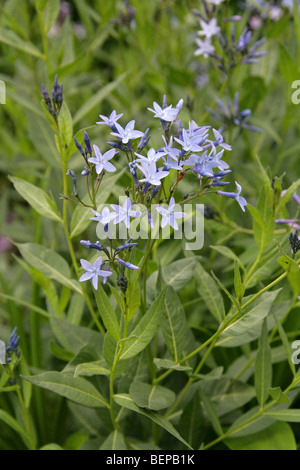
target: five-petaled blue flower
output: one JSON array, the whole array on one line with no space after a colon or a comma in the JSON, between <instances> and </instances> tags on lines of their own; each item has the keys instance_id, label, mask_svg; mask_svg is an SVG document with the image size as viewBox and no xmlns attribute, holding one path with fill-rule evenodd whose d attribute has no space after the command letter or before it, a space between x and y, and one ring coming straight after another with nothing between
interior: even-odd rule
<instances>
[{"instance_id":1,"label":"five-petaled blue flower","mask_svg":"<svg viewBox=\"0 0 300 470\"><path fill-rule=\"evenodd\" d=\"M115 126L117 122L123 115L123 113L121 114L117 114L115 110L113 110L109 117L103 116L105 115L100 115L102 122L101 121L96 123L97 124L102 125L104 124L109 126L110 127L115 127Z\"/></svg>"},{"instance_id":2,"label":"five-petaled blue flower","mask_svg":"<svg viewBox=\"0 0 300 470\"><path fill-rule=\"evenodd\" d=\"M150 164L137 165L140 170L144 174L145 178L141 179L140 182L148 183L149 184L155 186L159 186L161 183L161 179L165 178L169 173L168 171L158 170L155 162L151 162Z\"/></svg>"},{"instance_id":3,"label":"five-petaled blue flower","mask_svg":"<svg viewBox=\"0 0 300 470\"><path fill-rule=\"evenodd\" d=\"M110 172L115 172L116 168L109 162L116 154L117 153L115 149L112 149L106 152L102 155L98 146L97 145L93 145L94 150L96 156L94 157L89 158L88 161L95 164L95 166L97 174L99 174L104 170Z\"/></svg>"},{"instance_id":4,"label":"five-petaled blue flower","mask_svg":"<svg viewBox=\"0 0 300 470\"><path fill-rule=\"evenodd\" d=\"M108 277L112 275L112 272L105 270L105 271L101 269L104 264L102 260L102 257L99 257L93 264L93 265L89 262L83 259L80 260L81 264L83 268L86 272L80 277L79 281L82 282L92 279L92 284L97 291L98 287L98 278L101 277L103 278L103 282L106 283Z\"/></svg>"},{"instance_id":5,"label":"five-petaled blue flower","mask_svg":"<svg viewBox=\"0 0 300 470\"><path fill-rule=\"evenodd\" d=\"M174 212L174 209L176 205L175 201L176 200L172 197L170 201L169 207L166 209L161 206L157 207L156 208L157 212L159 212L162 216L161 224L161 228L163 228L169 225L175 230L178 230L178 225L176 219L181 219L185 217L187 213L181 212Z\"/></svg>"},{"instance_id":6,"label":"five-petaled blue flower","mask_svg":"<svg viewBox=\"0 0 300 470\"><path fill-rule=\"evenodd\" d=\"M112 132L111 135L115 136L122 140L122 143L127 144L132 139L136 139L145 135L142 131L134 130L135 122L136 121L132 120L126 126L124 130L117 122L116 125L117 132Z\"/></svg>"},{"instance_id":7,"label":"five-petaled blue flower","mask_svg":"<svg viewBox=\"0 0 300 470\"><path fill-rule=\"evenodd\" d=\"M127 198L123 205L123 206L112 204L111 205L115 212L114 224L118 224L122 222L124 222L124 223L128 230L130 227L130 218L136 218L142 215L142 213L141 212L132 210L132 208L134 204L131 200L130 198Z\"/></svg>"},{"instance_id":8,"label":"five-petaled blue flower","mask_svg":"<svg viewBox=\"0 0 300 470\"><path fill-rule=\"evenodd\" d=\"M155 114L153 116L159 118L164 121L171 122L175 121L177 117L180 110L181 109L174 108L170 105L164 108L160 108L162 107L156 102L154 102L153 105L154 109L150 108L147 109Z\"/></svg>"},{"instance_id":9,"label":"five-petaled blue flower","mask_svg":"<svg viewBox=\"0 0 300 470\"><path fill-rule=\"evenodd\" d=\"M238 193L228 192L221 191L217 191L217 194L229 197L236 200L239 204L243 211L245 212L245 206L247 206L247 202L245 198L241 196L240 196L242 189L240 185L236 182L237 190L238 188Z\"/></svg>"}]
</instances>

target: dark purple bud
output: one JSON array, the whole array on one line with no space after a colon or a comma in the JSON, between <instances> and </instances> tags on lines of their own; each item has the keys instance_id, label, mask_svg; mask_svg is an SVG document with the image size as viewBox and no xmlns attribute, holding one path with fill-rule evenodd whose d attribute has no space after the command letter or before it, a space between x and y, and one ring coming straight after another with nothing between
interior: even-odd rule
<instances>
[{"instance_id":1,"label":"dark purple bud","mask_svg":"<svg viewBox=\"0 0 300 470\"><path fill-rule=\"evenodd\" d=\"M182 140L183 138L183 129L182 122L180 119L178 125L178 129L179 139Z\"/></svg>"},{"instance_id":2,"label":"dark purple bud","mask_svg":"<svg viewBox=\"0 0 300 470\"><path fill-rule=\"evenodd\" d=\"M87 152L91 155L92 155L92 150L90 140L88 135L86 131L84 131L84 140L86 147Z\"/></svg>"},{"instance_id":3,"label":"dark purple bud","mask_svg":"<svg viewBox=\"0 0 300 470\"><path fill-rule=\"evenodd\" d=\"M154 199L158 193L159 189L159 186L155 186L152 192L152 198Z\"/></svg>"},{"instance_id":4,"label":"dark purple bud","mask_svg":"<svg viewBox=\"0 0 300 470\"><path fill-rule=\"evenodd\" d=\"M75 197L79 196L78 195L77 188L77 184L76 177L74 171L73 171L69 169L66 174L67 175L72 177L73 187L73 192Z\"/></svg>"},{"instance_id":5,"label":"dark purple bud","mask_svg":"<svg viewBox=\"0 0 300 470\"><path fill-rule=\"evenodd\" d=\"M43 98L46 104L49 106L49 103L51 106L51 100L49 94L46 89L43 83L42 85L42 92Z\"/></svg>"},{"instance_id":6,"label":"dark purple bud","mask_svg":"<svg viewBox=\"0 0 300 470\"><path fill-rule=\"evenodd\" d=\"M125 151L125 148L118 144L114 142L107 142L107 144L116 149L123 151Z\"/></svg>"},{"instance_id":7,"label":"dark purple bud","mask_svg":"<svg viewBox=\"0 0 300 470\"><path fill-rule=\"evenodd\" d=\"M124 245L120 246L117 248L116 247L116 251L122 251L124 250L133 248L133 247L138 245L138 243L125 243Z\"/></svg>"},{"instance_id":8,"label":"dark purple bud","mask_svg":"<svg viewBox=\"0 0 300 470\"><path fill-rule=\"evenodd\" d=\"M59 88L58 81L58 75L55 76L54 84L53 88L52 95L53 102L56 102Z\"/></svg>"},{"instance_id":9,"label":"dark purple bud","mask_svg":"<svg viewBox=\"0 0 300 470\"><path fill-rule=\"evenodd\" d=\"M75 137L73 137L73 139L78 150L79 150L83 157L85 157L85 155L82 147Z\"/></svg>"},{"instance_id":10,"label":"dark purple bud","mask_svg":"<svg viewBox=\"0 0 300 470\"><path fill-rule=\"evenodd\" d=\"M225 171L221 171L215 174L214 175L215 178L224 178L224 177L232 172L232 170L223 170Z\"/></svg>"}]
</instances>

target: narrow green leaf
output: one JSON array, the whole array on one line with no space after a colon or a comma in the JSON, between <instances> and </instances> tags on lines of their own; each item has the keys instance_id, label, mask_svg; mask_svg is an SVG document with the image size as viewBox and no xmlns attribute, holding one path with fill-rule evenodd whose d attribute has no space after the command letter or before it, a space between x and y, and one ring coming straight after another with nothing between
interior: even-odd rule
<instances>
[{"instance_id":1,"label":"narrow green leaf","mask_svg":"<svg viewBox=\"0 0 300 470\"><path fill-rule=\"evenodd\" d=\"M158 370L159 369L170 369L180 371L191 371L192 369L191 367L187 366L182 366L178 364L174 361L167 359L154 358L154 363Z\"/></svg>"},{"instance_id":2,"label":"narrow green leaf","mask_svg":"<svg viewBox=\"0 0 300 470\"><path fill-rule=\"evenodd\" d=\"M44 56L36 46L30 42L24 41L24 39L20 38L16 33L11 30L0 27L0 43L2 43L6 44L33 56L39 58L43 58Z\"/></svg>"},{"instance_id":3,"label":"narrow green leaf","mask_svg":"<svg viewBox=\"0 0 300 470\"><path fill-rule=\"evenodd\" d=\"M47 277L56 281L82 294L82 290L78 281L70 279L70 269L66 260L59 255L54 251L46 248L40 245L28 243L29 244L16 244L24 259L32 266L43 273Z\"/></svg>"},{"instance_id":4,"label":"narrow green leaf","mask_svg":"<svg viewBox=\"0 0 300 470\"><path fill-rule=\"evenodd\" d=\"M27 437L26 433L22 427L19 424L10 414L5 411L0 409L0 420L16 431L19 435L26 437Z\"/></svg>"},{"instance_id":5,"label":"narrow green leaf","mask_svg":"<svg viewBox=\"0 0 300 470\"><path fill-rule=\"evenodd\" d=\"M200 396L206 411L209 417L213 427L216 433L221 436L223 434L223 430L221 424L217 415L213 404L209 397L205 394L203 390L200 389Z\"/></svg>"},{"instance_id":6,"label":"narrow green leaf","mask_svg":"<svg viewBox=\"0 0 300 470\"><path fill-rule=\"evenodd\" d=\"M263 407L269 395L269 390L272 384L272 365L271 350L270 346L268 342L268 333L267 324L265 319L263 324L261 336L259 340L258 351L256 356L255 367L255 372L254 376L256 392L257 399L260 406Z\"/></svg>"},{"instance_id":7,"label":"narrow green leaf","mask_svg":"<svg viewBox=\"0 0 300 470\"><path fill-rule=\"evenodd\" d=\"M74 377L57 372L46 372L39 375L27 377L22 377L26 380L37 386L51 391L67 398L75 402L88 407L109 407L109 406L104 398L94 386L86 380L79 377Z\"/></svg>"},{"instance_id":8,"label":"narrow green leaf","mask_svg":"<svg viewBox=\"0 0 300 470\"><path fill-rule=\"evenodd\" d=\"M289 187L281 199L276 209L275 215L277 215L283 210L285 206L291 199L294 194L300 186L300 179L298 179L297 182L296 182Z\"/></svg>"},{"instance_id":9,"label":"narrow green leaf","mask_svg":"<svg viewBox=\"0 0 300 470\"><path fill-rule=\"evenodd\" d=\"M177 294L170 286L165 297L165 307L163 311L163 315L161 317L160 325L170 354L176 363L178 363L185 353L186 343L189 337L189 331L184 310Z\"/></svg>"},{"instance_id":10,"label":"narrow green leaf","mask_svg":"<svg viewBox=\"0 0 300 470\"><path fill-rule=\"evenodd\" d=\"M210 275L203 268L199 262L195 270L195 274L196 278L199 282L200 286L199 293L203 299L207 307L216 320L220 323L223 321L225 310L222 296L219 290L217 285Z\"/></svg>"},{"instance_id":11,"label":"narrow green leaf","mask_svg":"<svg viewBox=\"0 0 300 470\"><path fill-rule=\"evenodd\" d=\"M52 220L62 222L62 220L55 203L46 193L46 192L32 184L22 179L15 177L9 177L9 180L13 183L16 190L38 213Z\"/></svg>"},{"instance_id":12,"label":"narrow green leaf","mask_svg":"<svg viewBox=\"0 0 300 470\"><path fill-rule=\"evenodd\" d=\"M241 302L244 295L244 290L240 272L239 266L237 262L235 262L234 279L234 283L235 293L237 298L239 302Z\"/></svg>"},{"instance_id":13,"label":"narrow green leaf","mask_svg":"<svg viewBox=\"0 0 300 470\"><path fill-rule=\"evenodd\" d=\"M237 263L244 272L245 270L245 268L243 264L237 255L229 248L225 246L211 245L210 247L222 255L232 260Z\"/></svg>"},{"instance_id":14,"label":"narrow green leaf","mask_svg":"<svg viewBox=\"0 0 300 470\"><path fill-rule=\"evenodd\" d=\"M191 449L190 445L184 440L173 426L167 419L156 412L146 410L141 408L136 405L131 397L127 394L117 394L113 396L115 401L120 406L140 414L148 418L161 427L180 441L189 448Z\"/></svg>"},{"instance_id":15,"label":"narrow green leaf","mask_svg":"<svg viewBox=\"0 0 300 470\"><path fill-rule=\"evenodd\" d=\"M126 343L122 352L120 359L127 359L136 355L140 352L149 344L158 328L159 322L164 309L164 304L167 288L165 288L154 302L150 308L134 329L131 333L132 336L136 336L139 338L137 339Z\"/></svg>"},{"instance_id":16,"label":"narrow green leaf","mask_svg":"<svg viewBox=\"0 0 300 470\"><path fill-rule=\"evenodd\" d=\"M168 408L174 403L176 396L174 392L165 387L158 385L152 385L139 381L135 381L131 384L129 392L134 401L138 406L142 408L147 408L156 411Z\"/></svg>"},{"instance_id":17,"label":"narrow green leaf","mask_svg":"<svg viewBox=\"0 0 300 470\"><path fill-rule=\"evenodd\" d=\"M264 413L264 416L268 417L275 420L280 421L287 422L300 423L300 410L298 409L288 409L288 410L268 411Z\"/></svg>"},{"instance_id":18,"label":"narrow green leaf","mask_svg":"<svg viewBox=\"0 0 300 470\"><path fill-rule=\"evenodd\" d=\"M232 325L228 326L220 336L217 344L218 346L229 347L238 346L249 343L258 337L256 327L262 324L263 320L269 315L273 303L281 289L274 291L265 293L253 304L251 309L250 309L237 319Z\"/></svg>"},{"instance_id":19,"label":"narrow green leaf","mask_svg":"<svg viewBox=\"0 0 300 470\"><path fill-rule=\"evenodd\" d=\"M94 290L94 292L99 312L100 315L107 330L116 341L119 341L121 338L120 328L118 320L115 312L111 305L110 301L101 284L98 285L98 290Z\"/></svg>"},{"instance_id":20,"label":"narrow green leaf","mask_svg":"<svg viewBox=\"0 0 300 470\"><path fill-rule=\"evenodd\" d=\"M82 376L86 376L105 375L110 375L110 370L104 367L103 366L103 361L99 361L86 363L81 364L77 366L74 373L74 377Z\"/></svg>"},{"instance_id":21,"label":"narrow green leaf","mask_svg":"<svg viewBox=\"0 0 300 470\"><path fill-rule=\"evenodd\" d=\"M294 377L296 374L296 369L294 364L292 360L291 347L290 343L286 334L274 310L273 312L273 316L283 345L285 350L287 360L291 371Z\"/></svg>"}]
</instances>

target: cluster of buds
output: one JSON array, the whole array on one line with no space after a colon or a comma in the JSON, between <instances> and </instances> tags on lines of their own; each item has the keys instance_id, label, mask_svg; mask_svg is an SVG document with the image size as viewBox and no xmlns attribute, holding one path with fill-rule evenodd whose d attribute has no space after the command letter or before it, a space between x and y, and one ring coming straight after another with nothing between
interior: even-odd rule
<instances>
[{"instance_id":1,"label":"cluster of buds","mask_svg":"<svg viewBox=\"0 0 300 470\"><path fill-rule=\"evenodd\" d=\"M53 116L56 121L63 103L63 85L58 83L58 76L56 75L55 77L53 89L51 99L49 94L44 85L43 83L42 86L42 93L44 101L48 108L49 113Z\"/></svg>"},{"instance_id":2,"label":"cluster of buds","mask_svg":"<svg viewBox=\"0 0 300 470\"><path fill-rule=\"evenodd\" d=\"M289 239L292 250L292 253L295 254L299 251L300 251L300 239L298 234L298 230L297 230L293 233L291 233Z\"/></svg>"},{"instance_id":3,"label":"cluster of buds","mask_svg":"<svg viewBox=\"0 0 300 470\"><path fill-rule=\"evenodd\" d=\"M20 339L20 338L17 334L17 328L14 328L14 329L10 337L8 344L6 348L6 356L7 354L6 362L8 363L12 362L12 358L14 354L19 360L20 356L20 352L18 347Z\"/></svg>"},{"instance_id":4,"label":"cluster of buds","mask_svg":"<svg viewBox=\"0 0 300 470\"><path fill-rule=\"evenodd\" d=\"M207 107L207 111L218 121L222 124L221 128L217 130L221 133L226 129L232 127L239 127L240 129L244 129L256 132L262 132L262 129L248 124L252 113L250 109L240 110L239 103L239 94L238 91L235 95L233 106L228 100L226 107L223 103L218 97L217 102L219 108L219 112L216 112L211 109Z\"/></svg>"}]
</instances>

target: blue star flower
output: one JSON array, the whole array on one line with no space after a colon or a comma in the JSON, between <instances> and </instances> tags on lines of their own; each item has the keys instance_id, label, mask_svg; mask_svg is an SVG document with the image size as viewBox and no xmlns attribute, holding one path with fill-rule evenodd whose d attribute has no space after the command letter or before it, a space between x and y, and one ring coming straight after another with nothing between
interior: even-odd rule
<instances>
[{"instance_id":1,"label":"blue star flower","mask_svg":"<svg viewBox=\"0 0 300 470\"><path fill-rule=\"evenodd\" d=\"M95 153L96 156L88 159L89 162L95 164L97 174L99 174L104 170L110 172L115 172L116 168L109 162L116 154L117 153L115 149L112 149L106 152L102 155L98 146L96 145L93 146Z\"/></svg>"},{"instance_id":2,"label":"blue star flower","mask_svg":"<svg viewBox=\"0 0 300 470\"><path fill-rule=\"evenodd\" d=\"M132 139L136 139L145 135L142 131L134 130L135 122L136 121L132 120L126 126L124 130L117 122L116 125L117 132L112 132L111 135L113 135L119 138L124 144L128 144L128 142Z\"/></svg>"},{"instance_id":3,"label":"blue star flower","mask_svg":"<svg viewBox=\"0 0 300 470\"><path fill-rule=\"evenodd\" d=\"M229 197L236 200L240 206L243 211L245 212L245 206L247 206L247 202L245 198L240 196L242 189L240 185L236 182L237 190L238 188L238 193L228 192L221 191L217 191L217 194Z\"/></svg>"},{"instance_id":4,"label":"blue star flower","mask_svg":"<svg viewBox=\"0 0 300 470\"><path fill-rule=\"evenodd\" d=\"M79 282L83 282L92 279L92 284L97 291L98 287L98 277L102 277L104 281L106 281L108 277L112 275L112 272L105 270L105 271L101 269L104 264L102 260L102 257L99 257L93 264L93 265L89 262L83 259L80 260L81 264L83 268L86 272L80 277Z\"/></svg>"},{"instance_id":5,"label":"blue star flower","mask_svg":"<svg viewBox=\"0 0 300 470\"><path fill-rule=\"evenodd\" d=\"M159 212L162 216L161 224L161 228L163 228L169 225L175 230L178 230L178 225L176 219L181 219L185 217L187 213L181 212L174 212L175 204L176 206L175 200L172 196L168 209L163 208L162 206L156 207L157 212Z\"/></svg>"},{"instance_id":6,"label":"blue star flower","mask_svg":"<svg viewBox=\"0 0 300 470\"><path fill-rule=\"evenodd\" d=\"M130 218L136 218L142 215L142 213L138 211L133 211L132 208L134 204L130 199L131 198L127 198L123 205L123 206L112 204L111 203L111 207L115 210L115 213L114 224L118 224L122 222L124 222L125 225L129 230L130 226Z\"/></svg>"}]
</instances>

